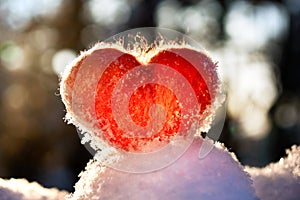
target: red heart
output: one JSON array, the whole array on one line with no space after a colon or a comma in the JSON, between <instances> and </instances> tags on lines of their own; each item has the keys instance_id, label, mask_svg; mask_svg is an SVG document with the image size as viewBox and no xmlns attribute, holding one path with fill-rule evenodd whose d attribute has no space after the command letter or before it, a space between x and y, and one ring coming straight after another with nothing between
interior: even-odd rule
<instances>
[{"instance_id":1,"label":"red heart","mask_svg":"<svg viewBox=\"0 0 300 200\"><path fill-rule=\"evenodd\" d=\"M116 49L110 48L96 49L91 52L85 53L73 64L62 80L62 97L68 111L75 118L91 124L96 120L99 128L103 134L98 136L104 139L114 146L126 151L139 152L152 142L164 144L168 143L178 132L180 123L183 119L181 105L176 96L172 90L160 84L154 83L148 83L136 89L130 98L128 108L131 119L136 125L143 127L147 127L151 122L149 114L153 105L161 105L165 110L165 122L160 130L152 135L141 137L135 137L120 128L113 115L112 104L113 93L118 83L123 76L135 68L140 66L147 71L147 76L155 76L164 75L161 65L166 66L174 70L182 75L192 88L195 93L199 105L201 105L199 115L208 115L206 112L216 96L218 79L216 71L216 64L213 63L210 58L203 53L192 49L184 48L171 48L162 50L152 57L148 63L141 64L134 56ZM96 74L95 70L103 69L101 76L97 78L96 88L88 87L87 83L80 90L77 94L77 96L87 97L94 92L94 107L95 115L91 114L92 112L85 103L74 110L73 105L73 93L78 85L83 85L83 82L87 82ZM78 73L84 68L84 78L78 79ZM181 91L183 95L187 91ZM140 80L135 77L135 81ZM184 128L188 129L189 125Z\"/></svg>"}]
</instances>

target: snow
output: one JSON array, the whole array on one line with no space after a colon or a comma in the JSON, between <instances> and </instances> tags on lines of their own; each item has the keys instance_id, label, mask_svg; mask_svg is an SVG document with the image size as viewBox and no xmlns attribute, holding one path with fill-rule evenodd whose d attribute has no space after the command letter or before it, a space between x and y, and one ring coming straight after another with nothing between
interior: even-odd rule
<instances>
[{"instance_id":1,"label":"snow","mask_svg":"<svg viewBox=\"0 0 300 200\"><path fill-rule=\"evenodd\" d=\"M291 150L287 150L287 157L279 159L279 162L270 164L264 168L256 168L246 167L246 170L252 177L257 196L262 200L280 200L287 199L291 200L295 199L300 199L300 146L292 146Z\"/></svg>"},{"instance_id":2,"label":"snow","mask_svg":"<svg viewBox=\"0 0 300 200\"><path fill-rule=\"evenodd\" d=\"M99 200L112 199L123 199L138 200L146 198L150 200L169 199L176 200L189 199L205 199L209 200L213 199L232 200L238 199L249 200L261 199L262 200L286 200L300 199L300 146L294 146L289 150L287 150L287 157L279 159L279 162L270 164L264 168L254 168L241 166L233 153L228 152L222 143L216 143L210 153L201 160L198 156L199 150L202 140L198 138L193 143L188 151L178 160L173 164L163 169L150 173L138 174L121 172L103 166L99 161L91 160L87 165L86 169L80 175L80 179L75 186L75 193L69 194L65 191L60 191L54 188L44 188L36 182L31 183L24 179L0 179L0 200L52 200L56 199L77 200L95 199Z\"/></svg>"},{"instance_id":3,"label":"snow","mask_svg":"<svg viewBox=\"0 0 300 200\"><path fill-rule=\"evenodd\" d=\"M231 153L230 153L221 145L215 146L209 154L203 159L198 158L200 145L202 144L202 139L198 138L193 143L187 152L181 158L171 165L155 172L142 174L126 173L102 166L100 162L95 160L88 163L86 170L80 174L80 180L75 186L75 192L66 198L70 200L76 199L125 199L138 200L146 198L150 200L169 199L224 199L232 200L237 199L252 200L256 199L254 189L252 186L252 182L249 176Z\"/></svg>"},{"instance_id":4,"label":"snow","mask_svg":"<svg viewBox=\"0 0 300 200\"><path fill-rule=\"evenodd\" d=\"M53 188L49 189L47 188L43 188L42 186L35 182L30 183L25 179L11 179L7 180L3 179L0 178L0 199L3 200L57 200L64 199L64 198L68 193L65 191L60 191L57 189Z\"/></svg>"}]
</instances>

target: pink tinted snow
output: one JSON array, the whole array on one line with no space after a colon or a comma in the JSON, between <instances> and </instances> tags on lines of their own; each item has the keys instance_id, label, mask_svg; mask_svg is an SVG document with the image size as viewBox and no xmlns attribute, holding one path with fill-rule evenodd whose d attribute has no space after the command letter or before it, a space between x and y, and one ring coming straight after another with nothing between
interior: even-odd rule
<instances>
[{"instance_id":1,"label":"pink tinted snow","mask_svg":"<svg viewBox=\"0 0 300 200\"><path fill-rule=\"evenodd\" d=\"M262 200L299 200L300 198L300 146L295 146L295 145L291 147L291 150L287 150L287 157L281 159L276 163L272 163L264 168L254 168L246 167L246 171L250 173L256 192L257 196Z\"/></svg>"},{"instance_id":2,"label":"pink tinted snow","mask_svg":"<svg viewBox=\"0 0 300 200\"><path fill-rule=\"evenodd\" d=\"M5 180L0 178L0 200L33 200L76 199L86 200L97 199L156 199L204 199L208 200L213 199L257 199L254 195L254 191L251 185L252 179L254 184L255 192L259 199L264 200L272 200L299 199L300 195L300 146L294 146L289 150L286 158L282 158L279 162L270 164L264 168L252 168L246 167L246 171L251 175L251 179L244 171L242 166L236 161L234 155L230 153L218 144L207 157L201 160L198 159L199 146L201 142L198 138L192 145L190 149L176 162L172 165L159 171L146 174L135 174L125 173L102 167L100 163L95 161L88 163L85 171L81 173L79 182L75 185L75 194L70 194L66 197L67 192L58 190L54 188L50 189L44 188L37 183L30 183L24 179L15 179Z\"/></svg>"},{"instance_id":3,"label":"pink tinted snow","mask_svg":"<svg viewBox=\"0 0 300 200\"><path fill-rule=\"evenodd\" d=\"M232 154L227 151L223 146L219 144L203 159L198 159L199 148L203 141L198 138L193 143L186 153L178 160L170 166L151 173L139 174L126 173L103 167L98 161L93 161L88 164L86 170L79 176L81 177L75 188L75 193L69 196L68 199L125 199L136 200L145 199L149 200L170 199L174 200L193 199L226 199L230 200L239 199L249 200L256 199L249 175L244 171L242 167Z\"/></svg>"}]
</instances>

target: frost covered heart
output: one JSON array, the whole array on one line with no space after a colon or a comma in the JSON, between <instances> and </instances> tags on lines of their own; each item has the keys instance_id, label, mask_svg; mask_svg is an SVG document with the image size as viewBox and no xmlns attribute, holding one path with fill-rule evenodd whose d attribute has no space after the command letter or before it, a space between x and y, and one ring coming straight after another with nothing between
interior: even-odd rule
<instances>
[{"instance_id":1,"label":"frost covered heart","mask_svg":"<svg viewBox=\"0 0 300 200\"><path fill-rule=\"evenodd\" d=\"M61 87L62 98L68 112L67 119L79 129L82 137L82 143L88 144L88 149L94 154L96 158L117 169L132 172L145 172L161 168L173 162L182 155L192 142L195 136L210 129L212 121L215 115L216 109L222 102L220 87L216 64L204 53L203 49L195 46L192 40L173 31L167 30L160 30L148 28L141 33L141 29L124 32L115 36L83 53L72 63L67 68L62 78Z\"/></svg>"}]
</instances>

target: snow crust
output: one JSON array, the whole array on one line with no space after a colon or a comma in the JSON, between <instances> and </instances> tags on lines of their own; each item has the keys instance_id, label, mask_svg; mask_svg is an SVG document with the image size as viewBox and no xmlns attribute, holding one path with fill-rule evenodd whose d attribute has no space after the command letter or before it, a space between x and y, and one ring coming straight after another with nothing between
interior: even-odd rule
<instances>
[{"instance_id":1,"label":"snow crust","mask_svg":"<svg viewBox=\"0 0 300 200\"><path fill-rule=\"evenodd\" d=\"M215 144L212 151L203 159L198 158L199 148L203 141L197 138L186 153L172 165L160 170L151 173L141 174L126 173L105 167L98 161L92 160L88 163L86 169L80 175L80 179L75 186L75 191L72 195L54 188L44 188L36 182L31 183L24 179L0 179L0 200L57 200L63 199L70 200L83 200L124 199L136 200L145 199L153 200L165 199L179 200L186 199L205 199L209 200L214 199L228 199L233 200L237 199L286 200L295 200L300 198L300 146L292 146L290 150L287 150L287 157L279 159L279 162L270 164L264 168L254 168L241 166L233 153L228 152L224 146L220 143Z\"/></svg>"},{"instance_id":2,"label":"snow crust","mask_svg":"<svg viewBox=\"0 0 300 200\"><path fill-rule=\"evenodd\" d=\"M262 200L282 200L286 199L291 200L296 200L300 199L300 146L295 146L295 145L291 147L291 149L286 151L288 156L280 159L277 163L272 163L264 168L257 168L245 167L246 171L250 174L253 180L257 196Z\"/></svg>"},{"instance_id":3,"label":"snow crust","mask_svg":"<svg viewBox=\"0 0 300 200\"><path fill-rule=\"evenodd\" d=\"M42 187L41 185L36 182L29 183L26 179L11 179L7 180L3 179L0 178L0 199L3 200L57 200L64 199L64 198L68 193L65 191L59 191L58 189L54 188L50 188L50 189Z\"/></svg>"},{"instance_id":4,"label":"snow crust","mask_svg":"<svg viewBox=\"0 0 300 200\"><path fill-rule=\"evenodd\" d=\"M208 156L202 159L198 158L199 149L203 139L198 138L193 143L187 152L178 160L173 164L167 167L157 171L149 173L141 174L126 173L102 166L101 162L94 160L90 161L87 166L85 171L80 174L80 180L75 186L75 193L68 196L67 199L97 199L101 200L110 199L129 199L134 200L147 199L151 200L168 199L177 200L187 199L191 200L196 199L224 199L233 200L237 199L252 200L257 199L250 177L243 169L236 159L233 154L229 153L223 146L219 144L215 146Z\"/></svg>"}]
</instances>

